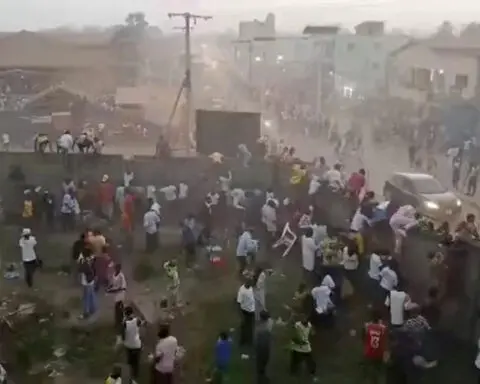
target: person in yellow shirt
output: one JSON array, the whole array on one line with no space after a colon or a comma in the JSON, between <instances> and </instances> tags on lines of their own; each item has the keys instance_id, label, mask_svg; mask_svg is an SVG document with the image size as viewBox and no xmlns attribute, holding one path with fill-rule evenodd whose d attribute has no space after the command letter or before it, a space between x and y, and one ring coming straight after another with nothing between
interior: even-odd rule
<instances>
[{"instance_id":1,"label":"person in yellow shirt","mask_svg":"<svg viewBox=\"0 0 480 384\"><path fill-rule=\"evenodd\" d=\"M106 378L105 383L106 384L122 384L122 370L120 366L118 365L114 365L112 369L112 373Z\"/></svg>"}]
</instances>

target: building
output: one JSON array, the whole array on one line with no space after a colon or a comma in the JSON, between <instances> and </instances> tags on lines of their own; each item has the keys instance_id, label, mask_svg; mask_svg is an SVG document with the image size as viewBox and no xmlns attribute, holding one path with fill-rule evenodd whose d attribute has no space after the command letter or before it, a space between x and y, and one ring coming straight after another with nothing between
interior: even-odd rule
<instances>
[{"instance_id":1,"label":"building","mask_svg":"<svg viewBox=\"0 0 480 384\"><path fill-rule=\"evenodd\" d=\"M402 35L385 34L383 22L370 21L372 22L363 22L355 27L355 34L349 33L341 33L336 36L334 58L335 73L337 78L337 83L350 88L357 90L359 94L368 94L385 88L387 63L390 53L396 50L407 43L411 39Z\"/></svg>"},{"instance_id":2,"label":"building","mask_svg":"<svg viewBox=\"0 0 480 384\"><path fill-rule=\"evenodd\" d=\"M242 21L239 23L238 36L238 40L253 40L257 38L274 38L276 34L275 23L275 15L270 13L266 17L265 21L260 21L256 19L249 21Z\"/></svg>"},{"instance_id":3,"label":"building","mask_svg":"<svg viewBox=\"0 0 480 384\"><path fill-rule=\"evenodd\" d=\"M22 70L35 72L37 77L44 76L43 81L52 84L68 83L72 87L95 93L114 87L114 77L111 69L116 65L105 46L79 45L63 42L38 33L22 31L18 33L10 34L0 38L0 71Z\"/></svg>"},{"instance_id":4,"label":"building","mask_svg":"<svg viewBox=\"0 0 480 384\"><path fill-rule=\"evenodd\" d=\"M413 41L391 54L388 67L388 91L391 96L397 97L417 103L448 98L458 98L469 99L479 96L480 44L477 42L465 41L461 39L432 39L420 41Z\"/></svg>"}]
</instances>

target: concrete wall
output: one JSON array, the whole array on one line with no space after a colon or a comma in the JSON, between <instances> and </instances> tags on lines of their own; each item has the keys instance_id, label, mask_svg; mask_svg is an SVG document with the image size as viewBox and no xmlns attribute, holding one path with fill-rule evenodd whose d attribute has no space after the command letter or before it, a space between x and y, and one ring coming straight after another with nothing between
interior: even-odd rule
<instances>
[{"instance_id":1,"label":"concrete wall","mask_svg":"<svg viewBox=\"0 0 480 384\"><path fill-rule=\"evenodd\" d=\"M5 180L12 166L21 166L27 178L27 183L53 188L58 187L63 179L68 176L76 180L100 180L103 174L108 174L112 180L117 181L123 180L123 173L126 166L126 162L121 155L104 155L97 157L88 155L76 154L69 156L70 167L66 168L62 163L62 158L55 154L0 152L0 179ZM151 183L159 187L184 182L193 187L203 180L207 179L207 174L212 172L214 166L208 157L196 157L174 158L167 160L160 160L147 156L138 156L128 163L134 172L138 185L147 185ZM244 168L236 161L228 161L224 164L234 173L234 183L245 188L262 187L269 187L271 182L270 166L263 162L255 163L249 168Z\"/></svg>"}]
</instances>

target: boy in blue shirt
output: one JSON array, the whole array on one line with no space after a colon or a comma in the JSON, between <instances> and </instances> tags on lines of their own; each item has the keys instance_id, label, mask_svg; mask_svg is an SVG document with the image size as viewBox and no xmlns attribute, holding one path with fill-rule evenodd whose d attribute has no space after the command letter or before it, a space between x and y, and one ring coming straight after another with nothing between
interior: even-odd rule
<instances>
[{"instance_id":1,"label":"boy in blue shirt","mask_svg":"<svg viewBox=\"0 0 480 384\"><path fill-rule=\"evenodd\" d=\"M222 384L224 376L227 370L231 360L233 343L227 332L223 331L220 334L215 346L215 372L213 380L213 383L218 384Z\"/></svg>"}]
</instances>

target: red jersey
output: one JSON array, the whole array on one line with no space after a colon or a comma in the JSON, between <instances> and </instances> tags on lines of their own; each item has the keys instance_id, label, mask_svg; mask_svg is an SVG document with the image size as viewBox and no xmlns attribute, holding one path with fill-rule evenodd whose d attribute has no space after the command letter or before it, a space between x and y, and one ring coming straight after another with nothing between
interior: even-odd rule
<instances>
[{"instance_id":1,"label":"red jersey","mask_svg":"<svg viewBox=\"0 0 480 384\"><path fill-rule=\"evenodd\" d=\"M354 172L350 177L347 183L348 186L351 191L358 195L360 193L366 182L365 178L366 177L361 174L357 172Z\"/></svg>"},{"instance_id":2,"label":"red jersey","mask_svg":"<svg viewBox=\"0 0 480 384\"><path fill-rule=\"evenodd\" d=\"M364 353L366 358L373 359L383 359L384 354L386 345L387 329L385 325L376 323L367 323L366 326L366 333L364 349Z\"/></svg>"}]
</instances>

